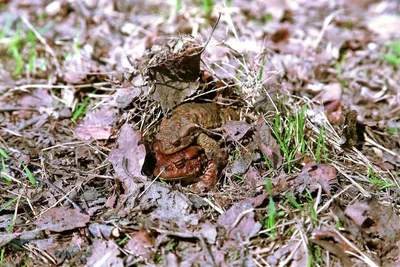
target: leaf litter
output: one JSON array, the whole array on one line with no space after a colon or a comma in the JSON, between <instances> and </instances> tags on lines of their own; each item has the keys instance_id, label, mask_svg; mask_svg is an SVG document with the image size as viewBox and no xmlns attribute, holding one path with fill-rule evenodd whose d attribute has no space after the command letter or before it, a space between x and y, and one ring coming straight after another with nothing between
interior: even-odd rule
<instances>
[{"instance_id":1,"label":"leaf litter","mask_svg":"<svg viewBox=\"0 0 400 267\"><path fill-rule=\"evenodd\" d=\"M389 0L376 3L353 1L346 3L257 1L251 4L233 0L228 7L216 2L210 13L202 6L189 2L179 7L165 2L139 3L74 2L58 1L51 3L39 0L34 2L8 1L0 9L0 23L4 26L0 40L1 57L0 142L1 155L0 160L0 242L3 263L12 266L26 265L29 256L32 265L54 264L59 265L115 266L143 264L181 266L298 265L341 265L364 264L371 266L399 265L399 205L398 201L400 156L399 125L399 105L398 34L396 30L398 2ZM222 166L216 188L198 195L190 192L183 182L168 183L153 176L151 162L143 176L142 167L151 156L151 147L163 117L167 117L176 106L188 102L213 102L221 106L230 106L240 114L240 120L228 122L219 128L202 130L214 138L229 157L226 165ZM70 119L83 103L88 111L77 123ZM307 103L304 122L294 115L299 113ZM27 168L40 186L34 186L26 173ZM210 35L220 12L222 20ZM46 13L47 17L37 17L38 12ZM277 115L284 126L278 128Z\"/></svg>"}]
</instances>

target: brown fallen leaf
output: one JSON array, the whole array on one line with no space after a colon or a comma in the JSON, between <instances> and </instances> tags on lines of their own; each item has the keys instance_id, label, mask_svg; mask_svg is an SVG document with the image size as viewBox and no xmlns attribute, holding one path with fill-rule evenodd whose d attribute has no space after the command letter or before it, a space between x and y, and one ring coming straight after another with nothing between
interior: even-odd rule
<instances>
[{"instance_id":1,"label":"brown fallen leaf","mask_svg":"<svg viewBox=\"0 0 400 267\"><path fill-rule=\"evenodd\" d=\"M399 266L400 262L400 250L399 246L400 234L400 218L397 214L393 212L391 207L383 205L375 198L372 198L364 202L357 202L351 205L347 206L344 212L345 216L344 217L345 226L367 245L375 247L376 250L379 251L378 256L381 261L382 266Z\"/></svg>"},{"instance_id":2,"label":"brown fallen leaf","mask_svg":"<svg viewBox=\"0 0 400 267\"><path fill-rule=\"evenodd\" d=\"M272 266L282 266L278 263L282 263L284 261L293 253L292 259L288 262L287 262L285 266L307 266L308 260L308 253L306 252L303 244L298 245L298 242L291 241L286 245L276 251L268 257L267 258L267 262Z\"/></svg>"},{"instance_id":3,"label":"brown fallen leaf","mask_svg":"<svg viewBox=\"0 0 400 267\"><path fill-rule=\"evenodd\" d=\"M393 243L400 239L400 218L397 214L393 212L392 208L381 204L374 198L373 198L363 203L359 202L347 206L345 210L345 214L352 219L361 230L367 233L372 233L381 237L387 243Z\"/></svg>"},{"instance_id":4,"label":"brown fallen leaf","mask_svg":"<svg viewBox=\"0 0 400 267\"><path fill-rule=\"evenodd\" d=\"M314 164L310 163L312 164L308 164L303 167L302 172L306 172L317 182L321 185L325 192L325 193L330 194L331 186L338 183L337 173L336 168L328 164Z\"/></svg>"},{"instance_id":5,"label":"brown fallen leaf","mask_svg":"<svg viewBox=\"0 0 400 267\"><path fill-rule=\"evenodd\" d=\"M88 228L89 232L94 236L100 238L104 237L104 238L108 239L112 236L112 232L115 227L110 225L95 223L91 223Z\"/></svg>"},{"instance_id":6,"label":"brown fallen leaf","mask_svg":"<svg viewBox=\"0 0 400 267\"><path fill-rule=\"evenodd\" d=\"M244 121L235 121L231 120L229 121L220 128L225 131L228 136L233 140L237 142L252 128L252 127L253 126Z\"/></svg>"},{"instance_id":7,"label":"brown fallen leaf","mask_svg":"<svg viewBox=\"0 0 400 267\"><path fill-rule=\"evenodd\" d=\"M90 221L90 216L85 214L80 213L79 210L66 207L61 207L57 208L53 208L45 213L38 219L33 223L39 227L50 230L54 232L61 232L77 228L86 226L86 223Z\"/></svg>"},{"instance_id":8,"label":"brown fallen leaf","mask_svg":"<svg viewBox=\"0 0 400 267\"><path fill-rule=\"evenodd\" d=\"M86 140L103 140L108 139L111 135L112 129L112 125L116 120L116 109L110 106L104 106L98 110L92 110L88 111L84 119L82 124L77 127L76 132L77 137Z\"/></svg>"},{"instance_id":9,"label":"brown fallen leaf","mask_svg":"<svg viewBox=\"0 0 400 267\"><path fill-rule=\"evenodd\" d=\"M270 130L268 126L263 119L264 118L259 118L258 122L257 123L255 137L255 141L259 143L260 148L267 158L272 167L272 168L276 169L280 167L282 164L282 157L279 145L275 139L272 135Z\"/></svg>"},{"instance_id":10,"label":"brown fallen leaf","mask_svg":"<svg viewBox=\"0 0 400 267\"><path fill-rule=\"evenodd\" d=\"M252 166L250 166L246 173L245 172L244 179L245 183L254 188L258 186L266 184L260 173L257 169Z\"/></svg>"},{"instance_id":11,"label":"brown fallen leaf","mask_svg":"<svg viewBox=\"0 0 400 267\"><path fill-rule=\"evenodd\" d=\"M285 42L289 39L290 35L290 33L289 29L285 28L280 28L282 29L279 29L274 33L271 35L271 39L274 43Z\"/></svg>"},{"instance_id":12,"label":"brown fallen leaf","mask_svg":"<svg viewBox=\"0 0 400 267\"><path fill-rule=\"evenodd\" d=\"M336 231L327 226L323 226L318 228L313 231L311 241L316 244L322 247L338 257L341 261L344 266L352 266L352 261L350 257L344 251L349 251L355 253L354 249L339 235L338 235Z\"/></svg>"},{"instance_id":13,"label":"brown fallen leaf","mask_svg":"<svg viewBox=\"0 0 400 267\"><path fill-rule=\"evenodd\" d=\"M323 86L320 93L312 99L314 100L312 101L318 101L323 104L325 104L328 102L334 101L341 100L342 96L342 87L340 83L330 83Z\"/></svg>"},{"instance_id":14,"label":"brown fallen leaf","mask_svg":"<svg viewBox=\"0 0 400 267\"><path fill-rule=\"evenodd\" d=\"M253 204L248 202L241 202L235 204L228 210L218 217L218 224L224 227L228 231L229 235L233 240L237 240L239 234L242 239L247 241L253 236L257 234L262 227L262 225L254 220L255 214L253 210Z\"/></svg>"},{"instance_id":15,"label":"brown fallen leaf","mask_svg":"<svg viewBox=\"0 0 400 267\"><path fill-rule=\"evenodd\" d=\"M257 144L253 142L248 145L247 144L246 150L242 149L239 151L239 155L235 158L234 162L230 165L230 170L232 174L238 174L240 175L246 173L250 166L252 162L256 160L260 157L258 152L256 152Z\"/></svg>"},{"instance_id":16,"label":"brown fallen leaf","mask_svg":"<svg viewBox=\"0 0 400 267\"><path fill-rule=\"evenodd\" d=\"M382 37L382 39L398 36L398 30L400 27L400 17L399 15L394 13L395 14L384 14L376 16L371 16L367 22L367 25L370 30L378 34Z\"/></svg>"},{"instance_id":17,"label":"brown fallen leaf","mask_svg":"<svg viewBox=\"0 0 400 267\"><path fill-rule=\"evenodd\" d=\"M200 84L200 63L201 55L204 50L204 46L189 38L177 38L169 40L163 39L159 39L158 44L154 45L148 59L145 64L146 66L145 75L149 77L148 81L151 88L154 88L153 99L161 104L163 110L171 109L182 102L185 98L195 93Z\"/></svg>"},{"instance_id":18,"label":"brown fallen leaf","mask_svg":"<svg viewBox=\"0 0 400 267\"><path fill-rule=\"evenodd\" d=\"M168 224L172 221L182 230L186 229L188 224L197 225L200 218L199 214L192 214L192 203L182 192L174 191L164 186L156 183L150 187L142 197L138 210L147 211L151 209L150 220L157 221L161 225Z\"/></svg>"},{"instance_id":19,"label":"brown fallen leaf","mask_svg":"<svg viewBox=\"0 0 400 267\"><path fill-rule=\"evenodd\" d=\"M149 235L145 230L140 230L140 231L133 235L126 245L125 244L125 248L131 251L134 255L143 257L144 258L149 261L153 259L156 253L155 246L155 242L154 238Z\"/></svg>"},{"instance_id":20,"label":"brown fallen leaf","mask_svg":"<svg viewBox=\"0 0 400 267\"><path fill-rule=\"evenodd\" d=\"M122 258L118 257L120 253L118 246L112 239L107 241L103 240L95 240L92 247L93 248L91 256L87 258L87 265L85 266L107 267L107 266L120 267L124 266Z\"/></svg>"},{"instance_id":21,"label":"brown fallen leaf","mask_svg":"<svg viewBox=\"0 0 400 267\"><path fill-rule=\"evenodd\" d=\"M122 183L126 193L127 194L133 193L137 187L135 180L144 180L147 178L141 174L141 167L143 163L146 153L145 146L140 144L141 139L141 135L140 131L133 131L130 124L124 124L122 127L115 146L110 153L109 159L113 165L117 177ZM126 165L124 168L124 163Z\"/></svg>"}]
</instances>

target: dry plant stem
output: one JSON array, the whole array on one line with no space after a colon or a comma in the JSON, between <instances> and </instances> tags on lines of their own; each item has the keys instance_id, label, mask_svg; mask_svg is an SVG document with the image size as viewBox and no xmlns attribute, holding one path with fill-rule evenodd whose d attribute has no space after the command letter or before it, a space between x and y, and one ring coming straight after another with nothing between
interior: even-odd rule
<instances>
[{"instance_id":1,"label":"dry plant stem","mask_svg":"<svg viewBox=\"0 0 400 267\"><path fill-rule=\"evenodd\" d=\"M9 150L9 146L8 146L6 141L3 139L1 135L0 136L0 141L3 146L3 148L6 148L4 149Z\"/></svg>"},{"instance_id":2,"label":"dry plant stem","mask_svg":"<svg viewBox=\"0 0 400 267\"><path fill-rule=\"evenodd\" d=\"M27 184L23 183L15 178L4 172L0 172L0 175L3 176L4 176L13 181L22 185L27 186L25 185Z\"/></svg>"},{"instance_id":3,"label":"dry plant stem","mask_svg":"<svg viewBox=\"0 0 400 267\"><path fill-rule=\"evenodd\" d=\"M15 136L22 137L22 135L12 130L5 128L1 129L5 132L10 133L10 134Z\"/></svg>"},{"instance_id":4,"label":"dry plant stem","mask_svg":"<svg viewBox=\"0 0 400 267\"><path fill-rule=\"evenodd\" d=\"M254 254L252 255L256 255L257 259L261 261L263 261L261 262L265 265L260 264L254 257L253 260L257 266L262 266L260 267L265 266L266 266L270 267L271 265L267 262L258 254Z\"/></svg>"},{"instance_id":5,"label":"dry plant stem","mask_svg":"<svg viewBox=\"0 0 400 267\"><path fill-rule=\"evenodd\" d=\"M12 93L12 92L21 90L24 91L28 89L36 88L53 89L69 89L73 88L77 89L92 88L101 89L105 91L115 91L115 89L101 87L105 85L110 85L110 83L106 82L97 82L99 83L94 83L75 85L61 85L41 84L30 84L18 86L11 88L6 94Z\"/></svg>"},{"instance_id":6,"label":"dry plant stem","mask_svg":"<svg viewBox=\"0 0 400 267\"><path fill-rule=\"evenodd\" d=\"M392 156L399 157L400 157L400 155L399 155L396 153L388 149L377 143L366 135L365 133L364 135L365 141L378 148L385 151L386 152L392 155Z\"/></svg>"},{"instance_id":7,"label":"dry plant stem","mask_svg":"<svg viewBox=\"0 0 400 267\"><path fill-rule=\"evenodd\" d=\"M312 46L315 50L317 48L323 37L326 31L327 30L329 25L335 16L341 13L342 13L343 10L338 10L334 12L327 17L326 17L324 21L323 26L317 38Z\"/></svg>"},{"instance_id":8,"label":"dry plant stem","mask_svg":"<svg viewBox=\"0 0 400 267\"><path fill-rule=\"evenodd\" d=\"M30 108L16 107L6 107L4 108L0 108L0 112L4 112L21 111L30 111L39 112L39 110L34 108Z\"/></svg>"},{"instance_id":9,"label":"dry plant stem","mask_svg":"<svg viewBox=\"0 0 400 267\"><path fill-rule=\"evenodd\" d=\"M368 266L373 267L378 267L378 265L374 262L366 255L361 251L359 250L357 246L356 246L351 242L336 229L328 225L325 226L327 226L333 231L341 238L354 250L360 255L356 258L358 258L364 261ZM345 251L345 253L355 256L356 256L355 254L348 251Z\"/></svg>"},{"instance_id":10,"label":"dry plant stem","mask_svg":"<svg viewBox=\"0 0 400 267\"><path fill-rule=\"evenodd\" d=\"M206 202L215 210L220 214L222 214L225 212L220 208L218 207L208 199L206 198L201 198Z\"/></svg>"},{"instance_id":11,"label":"dry plant stem","mask_svg":"<svg viewBox=\"0 0 400 267\"><path fill-rule=\"evenodd\" d=\"M57 70L57 72L58 74L61 70L60 64L55 53L52 48L48 45L46 41L40 34L32 25L23 15L21 18L21 19L26 25L35 35L44 46L46 50L52 57L52 58Z\"/></svg>"},{"instance_id":12,"label":"dry plant stem","mask_svg":"<svg viewBox=\"0 0 400 267\"><path fill-rule=\"evenodd\" d=\"M161 171L151 182L143 191L137 198L140 199L148 190L151 186L160 176L164 171L165 170L161 170Z\"/></svg>"},{"instance_id":13,"label":"dry plant stem","mask_svg":"<svg viewBox=\"0 0 400 267\"><path fill-rule=\"evenodd\" d=\"M54 266L55 264L56 266L57 262L50 254L45 251L33 246L32 245L28 243L28 244L23 245L23 247L30 251L34 254L41 258L42 258L43 261L47 263L48 262L47 259L51 261ZM35 252L38 251L39 253ZM42 255L43 253L43 257Z\"/></svg>"},{"instance_id":14,"label":"dry plant stem","mask_svg":"<svg viewBox=\"0 0 400 267\"><path fill-rule=\"evenodd\" d=\"M45 213L56 206L60 203L65 199L69 196L68 195L78 187L78 185L75 186L67 193L55 203L54 204L43 211L38 215L37 214L36 218L41 216L41 215Z\"/></svg>"},{"instance_id":15,"label":"dry plant stem","mask_svg":"<svg viewBox=\"0 0 400 267\"><path fill-rule=\"evenodd\" d=\"M319 183L318 185L318 191L316 200L313 209L314 207L314 209L316 212L319 204L320 204L322 193L322 187Z\"/></svg>"},{"instance_id":16,"label":"dry plant stem","mask_svg":"<svg viewBox=\"0 0 400 267\"><path fill-rule=\"evenodd\" d=\"M370 198L371 196L371 194L367 191L353 179L342 170L339 166L334 163L331 164L344 176L356 187L357 187L364 196Z\"/></svg>"},{"instance_id":17,"label":"dry plant stem","mask_svg":"<svg viewBox=\"0 0 400 267\"><path fill-rule=\"evenodd\" d=\"M292 260L295 253L302 243L303 243L302 240L300 240L290 254L284 261L279 264L280 267L287 266L288 266L289 262Z\"/></svg>"},{"instance_id":18,"label":"dry plant stem","mask_svg":"<svg viewBox=\"0 0 400 267\"><path fill-rule=\"evenodd\" d=\"M76 141L72 142L67 142L59 144L49 147L42 149L42 152L54 149L54 148L63 147L69 146L72 145L84 144L84 142L82 141Z\"/></svg>"},{"instance_id":19,"label":"dry plant stem","mask_svg":"<svg viewBox=\"0 0 400 267\"><path fill-rule=\"evenodd\" d=\"M75 202L67 196L67 194L61 189L57 186L53 184L47 180L43 180L39 178L35 178L39 181L46 184L51 187L52 187L61 194L63 194L64 195L66 200L76 209L79 209L82 213L87 214L89 213L82 207L82 206Z\"/></svg>"},{"instance_id":20,"label":"dry plant stem","mask_svg":"<svg viewBox=\"0 0 400 267\"><path fill-rule=\"evenodd\" d=\"M37 249L31 246L33 245L27 244L26 244L21 247L23 247L29 251L38 258L40 258L43 262L47 264L49 263L46 257L43 256L35 250Z\"/></svg>"},{"instance_id":21,"label":"dry plant stem","mask_svg":"<svg viewBox=\"0 0 400 267\"><path fill-rule=\"evenodd\" d=\"M33 214L36 216L36 214L35 210L34 210L31 202L29 198L25 196L22 196L21 194L22 199L23 198L27 201L28 205L30 208ZM9 190L6 190L6 192L8 192L10 194L18 196L20 195L16 193ZM26 189L26 184L25 187Z\"/></svg>"},{"instance_id":22,"label":"dry plant stem","mask_svg":"<svg viewBox=\"0 0 400 267\"><path fill-rule=\"evenodd\" d=\"M319 210L316 210L317 215L318 214L320 213L325 209L330 206L330 204L342 194L350 188L354 186L353 184L346 186L343 190L333 196L321 207L320 208Z\"/></svg>"},{"instance_id":23,"label":"dry plant stem","mask_svg":"<svg viewBox=\"0 0 400 267\"><path fill-rule=\"evenodd\" d=\"M13 218L13 222L14 224L17 218L18 210L18 209L20 202L22 194L19 194L18 197L17 202L15 206L15 209Z\"/></svg>"},{"instance_id":24,"label":"dry plant stem","mask_svg":"<svg viewBox=\"0 0 400 267\"><path fill-rule=\"evenodd\" d=\"M232 224L230 228L232 229L235 228L242 218L247 214L255 210L253 209L255 208L251 208L246 210L245 210L238 215L235 220Z\"/></svg>"}]
</instances>

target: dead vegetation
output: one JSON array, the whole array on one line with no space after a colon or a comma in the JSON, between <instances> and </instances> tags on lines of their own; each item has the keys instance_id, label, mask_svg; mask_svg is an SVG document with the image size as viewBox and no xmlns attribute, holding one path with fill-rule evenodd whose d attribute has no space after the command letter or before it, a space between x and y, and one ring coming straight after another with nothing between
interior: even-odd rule
<instances>
[{"instance_id":1,"label":"dead vegetation","mask_svg":"<svg viewBox=\"0 0 400 267\"><path fill-rule=\"evenodd\" d=\"M165 1L147 3L124 1L0 1L0 94L0 266L126 266L149 265L187 266L394 266L400 265L400 178L400 37L398 32L400 5L395 1L279 1L176 2L172 4ZM207 173L206 162L217 162L218 182L212 190L195 193L183 181L171 183L153 175L152 149L163 118L171 118L171 111L183 103L215 103L220 109L230 107L239 117L216 127L196 125L183 133L210 136L228 156L219 162L214 153L188 158L184 151L159 158L167 164L178 159L179 164L192 164L195 175ZM187 126L179 117L177 131Z\"/></svg>"}]
</instances>

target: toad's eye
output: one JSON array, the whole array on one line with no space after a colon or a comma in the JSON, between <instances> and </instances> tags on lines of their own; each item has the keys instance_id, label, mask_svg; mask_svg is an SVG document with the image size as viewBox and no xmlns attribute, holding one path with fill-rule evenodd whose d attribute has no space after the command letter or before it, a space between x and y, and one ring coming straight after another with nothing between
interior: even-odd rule
<instances>
[{"instance_id":1,"label":"toad's eye","mask_svg":"<svg viewBox=\"0 0 400 267\"><path fill-rule=\"evenodd\" d=\"M177 169L181 169L184 168L186 164L186 160L185 159L181 159L173 162L175 166Z\"/></svg>"},{"instance_id":2,"label":"toad's eye","mask_svg":"<svg viewBox=\"0 0 400 267\"><path fill-rule=\"evenodd\" d=\"M181 143L180 139L175 140L172 144L172 145L176 146L180 146L181 144Z\"/></svg>"}]
</instances>

